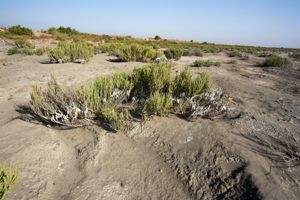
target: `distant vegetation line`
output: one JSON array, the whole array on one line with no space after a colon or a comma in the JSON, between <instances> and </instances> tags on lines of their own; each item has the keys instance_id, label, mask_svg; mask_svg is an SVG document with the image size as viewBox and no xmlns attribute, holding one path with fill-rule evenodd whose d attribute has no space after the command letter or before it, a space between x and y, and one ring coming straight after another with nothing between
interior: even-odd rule
<instances>
[{"instance_id":1,"label":"distant vegetation line","mask_svg":"<svg viewBox=\"0 0 300 200\"><path fill-rule=\"evenodd\" d=\"M60 41L64 41L68 40L79 41L104 42L119 42L127 44L136 43L145 45L154 46L161 48L175 47L186 48L200 47L206 50L205 51L214 53L223 50L237 50L248 53L252 53L254 51L265 51L284 52L299 51L300 49L292 48L263 47L258 46L234 45L217 44L205 42L195 42L192 40L188 41L164 39L157 35L147 38L135 38L131 36L121 36L101 35L86 33L81 32L73 28L69 27L65 27L61 26L57 28L55 27L51 27L46 30L41 30L41 34L34 34L34 31L31 29L20 25L17 25L6 28L1 28L0 37L5 38L14 39L54 39Z\"/></svg>"}]
</instances>

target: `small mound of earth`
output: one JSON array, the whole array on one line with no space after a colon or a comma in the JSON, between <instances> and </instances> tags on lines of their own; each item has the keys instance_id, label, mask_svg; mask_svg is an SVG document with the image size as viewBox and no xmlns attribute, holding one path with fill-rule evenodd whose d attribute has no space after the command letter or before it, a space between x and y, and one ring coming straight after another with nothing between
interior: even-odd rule
<instances>
[{"instance_id":1,"label":"small mound of earth","mask_svg":"<svg viewBox=\"0 0 300 200\"><path fill-rule=\"evenodd\" d=\"M155 119L143 127L142 132L138 129L128 134L137 141L142 141L148 147L159 154L164 161L172 170L178 179L184 186L190 195L192 199L262 199L261 195L258 189L253 182L250 174L246 172L247 162L229 147L225 147L221 141L221 137L216 136L217 129L200 123L195 124L180 119L172 118L173 119Z\"/></svg>"}]
</instances>

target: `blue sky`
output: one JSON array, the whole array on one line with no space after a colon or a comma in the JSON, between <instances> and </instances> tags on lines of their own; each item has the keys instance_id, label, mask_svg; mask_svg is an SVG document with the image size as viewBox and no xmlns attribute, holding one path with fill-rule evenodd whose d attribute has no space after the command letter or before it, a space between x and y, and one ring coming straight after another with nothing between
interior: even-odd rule
<instances>
[{"instance_id":1,"label":"blue sky","mask_svg":"<svg viewBox=\"0 0 300 200\"><path fill-rule=\"evenodd\" d=\"M165 38L181 39L229 44L237 44L263 46L292 47L300 48L300 1L296 0L180 0L108 0L104 1L98 0L0 0L0 26L8 26L18 24L30 27L34 29L46 29L51 26L71 26L83 32L89 32L103 34L145 36L150 36L159 35Z\"/></svg>"}]
</instances>

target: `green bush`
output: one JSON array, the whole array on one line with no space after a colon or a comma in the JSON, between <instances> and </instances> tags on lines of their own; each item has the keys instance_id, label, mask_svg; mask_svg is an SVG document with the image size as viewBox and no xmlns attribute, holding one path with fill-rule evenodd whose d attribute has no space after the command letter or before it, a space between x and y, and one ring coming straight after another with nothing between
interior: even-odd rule
<instances>
[{"instance_id":1,"label":"green bush","mask_svg":"<svg viewBox=\"0 0 300 200\"><path fill-rule=\"evenodd\" d=\"M85 98L90 108L95 112L100 112L100 110L103 104L107 102L111 102L112 97L113 85L111 79L108 77L99 77L92 81L85 89Z\"/></svg>"},{"instance_id":2,"label":"green bush","mask_svg":"<svg viewBox=\"0 0 300 200\"><path fill-rule=\"evenodd\" d=\"M183 50L180 48L170 48L166 50L165 49L164 53L166 57L166 58L171 59L179 60L183 54Z\"/></svg>"},{"instance_id":3,"label":"green bush","mask_svg":"<svg viewBox=\"0 0 300 200\"><path fill-rule=\"evenodd\" d=\"M211 89L212 85L212 84L208 75L206 72L203 72L193 80L191 88L191 96L198 95Z\"/></svg>"},{"instance_id":4,"label":"green bush","mask_svg":"<svg viewBox=\"0 0 300 200\"><path fill-rule=\"evenodd\" d=\"M33 54L40 56L49 51L50 50L46 47L43 47L39 48L33 51Z\"/></svg>"},{"instance_id":5,"label":"green bush","mask_svg":"<svg viewBox=\"0 0 300 200\"><path fill-rule=\"evenodd\" d=\"M77 30L70 27L65 27L61 26L55 30L57 31L57 32L69 35L77 35L79 34L79 30L78 32ZM53 31L53 27L52 29L49 31Z\"/></svg>"},{"instance_id":6,"label":"green bush","mask_svg":"<svg viewBox=\"0 0 300 200\"><path fill-rule=\"evenodd\" d=\"M18 54L33 55L34 53L35 52L31 49L25 48L17 48L15 47L8 50L8 55Z\"/></svg>"},{"instance_id":7,"label":"green bush","mask_svg":"<svg viewBox=\"0 0 300 200\"><path fill-rule=\"evenodd\" d=\"M44 55L42 54L48 51L48 48L42 47L44 48L33 49L35 48L34 44L31 43L25 40L21 39L20 40L16 40L15 43L16 47L14 47L8 50L8 55L18 54L31 55Z\"/></svg>"},{"instance_id":8,"label":"green bush","mask_svg":"<svg viewBox=\"0 0 300 200\"><path fill-rule=\"evenodd\" d=\"M170 66L165 64L150 64L143 67L135 68L131 74L127 74L123 72L114 74L110 78L109 76L96 78L87 85L82 87L78 92L68 92L59 87L55 81L44 90L35 87L31 95L31 105L34 116L45 122L45 119L51 122L55 122L59 125L72 125L72 127L81 120L91 116L95 119L100 120L101 124L113 131L124 130L128 130L131 126L132 116L138 117L145 119L150 115L166 116L172 111L177 110L182 113L184 103L191 97L202 93L210 89L211 84L207 73L202 73L193 79L191 70L186 68L178 75L172 77L172 71ZM75 108L72 110L67 110L71 108ZM59 116L55 116L58 112ZM91 112L91 115L86 114ZM173 99L176 99L176 103Z\"/></svg>"},{"instance_id":9,"label":"green bush","mask_svg":"<svg viewBox=\"0 0 300 200\"><path fill-rule=\"evenodd\" d=\"M175 77L174 84L174 92L175 96L180 96L189 97L200 94L210 89L211 87L211 83L207 73L202 73L195 79L193 79L192 74L192 72L187 68L185 68L180 74Z\"/></svg>"},{"instance_id":10,"label":"green bush","mask_svg":"<svg viewBox=\"0 0 300 200\"><path fill-rule=\"evenodd\" d=\"M55 27L50 27L49 29L48 27L47 33L50 34L55 34L57 31Z\"/></svg>"},{"instance_id":11,"label":"green bush","mask_svg":"<svg viewBox=\"0 0 300 200\"><path fill-rule=\"evenodd\" d=\"M161 40L161 37L157 35L153 38L156 40Z\"/></svg>"},{"instance_id":12,"label":"green bush","mask_svg":"<svg viewBox=\"0 0 300 200\"><path fill-rule=\"evenodd\" d=\"M120 73L116 73L112 75L112 79L113 87L118 89L121 90L130 90L132 88L132 84L130 75L129 75L124 72L118 72Z\"/></svg>"},{"instance_id":13,"label":"green bush","mask_svg":"<svg viewBox=\"0 0 300 200\"><path fill-rule=\"evenodd\" d=\"M82 121L86 119L88 113L86 112L88 111L83 92L75 90L64 90L56 81L52 76L52 80L50 81L45 89L38 87L34 86L30 95L30 107L35 117L44 123L68 126L69 127L78 127Z\"/></svg>"},{"instance_id":14,"label":"green bush","mask_svg":"<svg viewBox=\"0 0 300 200\"><path fill-rule=\"evenodd\" d=\"M27 35L31 36L33 35L33 31L31 29L18 25L14 26L8 28L8 32L15 35Z\"/></svg>"},{"instance_id":15,"label":"green bush","mask_svg":"<svg viewBox=\"0 0 300 200\"><path fill-rule=\"evenodd\" d=\"M17 40L15 42L16 47L14 47L8 50L8 55L18 54L31 55L42 55L49 50L47 49L49 48L44 47L36 49L33 49L36 47L31 42L21 39Z\"/></svg>"},{"instance_id":16,"label":"green bush","mask_svg":"<svg viewBox=\"0 0 300 200\"><path fill-rule=\"evenodd\" d=\"M183 56L193 56L202 57L203 55L202 50L199 48L188 48L190 49L186 49L183 53Z\"/></svg>"},{"instance_id":17,"label":"green bush","mask_svg":"<svg viewBox=\"0 0 300 200\"><path fill-rule=\"evenodd\" d=\"M21 39L15 41L15 46L16 44L17 48L21 48L34 49L35 47L35 45L28 41Z\"/></svg>"},{"instance_id":18,"label":"green bush","mask_svg":"<svg viewBox=\"0 0 300 200\"><path fill-rule=\"evenodd\" d=\"M128 75L124 73L118 73L110 77L100 77L94 80L85 90L85 98L88 104L88 105L100 120L105 123L108 128L115 131L128 129L130 125L129 120L131 117L127 109L121 108L123 107L118 107L117 103L118 103L117 99L114 99L113 94L114 88L128 90L131 88L131 84L128 78Z\"/></svg>"},{"instance_id":19,"label":"green bush","mask_svg":"<svg viewBox=\"0 0 300 200\"><path fill-rule=\"evenodd\" d=\"M17 166L8 168L6 168L6 166L0 162L0 200L3 200L8 192L12 189L13 186L17 183L18 179L18 170Z\"/></svg>"},{"instance_id":20,"label":"green bush","mask_svg":"<svg viewBox=\"0 0 300 200\"><path fill-rule=\"evenodd\" d=\"M74 62L81 62L80 60L88 61L94 54L94 49L92 45L85 42L60 42L57 47L49 51L48 54L49 57L51 62L57 63Z\"/></svg>"},{"instance_id":21,"label":"green bush","mask_svg":"<svg viewBox=\"0 0 300 200\"><path fill-rule=\"evenodd\" d=\"M158 51L149 46L145 46L137 44L133 44L129 45L122 45L118 47L114 50L113 55L117 57L120 61L128 62L132 61L143 62L152 62L157 58L162 56L161 52Z\"/></svg>"},{"instance_id":22,"label":"green bush","mask_svg":"<svg viewBox=\"0 0 300 200\"><path fill-rule=\"evenodd\" d=\"M292 62L289 59L278 56L272 55L274 56L267 57L264 63L263 62L263 66L268 67L285 67L292 66Z\"/></svg>"},{"instance_id":23,"label":"green bush","mask_svg":"<svg viewBox=\"0 0 300 200\"><path fill-rule=\"evenodd\" d=\"M209 60L197 60L193 62L192 66L195 67L206 67L215 66L219 67L221 64L220 62L216 62Z\"/></svg>"},{"instance_id":24,"label":"green bush","mask_svg":"<svg viewBox=\"0 0 300 200\"><path fill-rule=\"evenodd\" d=\"M144 108L144 113L146 116L155 115L162 116L166 116L168 115L173 104L172 96L171 93L161 93L158 91L156 91L146 100Z\"/></svg>"},{"instance_id":25,"label":"green bush","mask_svg":"<svg viewBox=\"0 0 300 200\"><path fill-rule=\"evenodd\" d=\"M129 113L128 109L120 109L118 110L116 106L107 104L102 104L98 112L96 113L98 117L102 120L108 128L114 131L124 131L129 129L131 125L130 121L131 117L130 113Z\"/></svg>"},{"instance_id":26,"label":"green bush","mask_svg":"<svg viewBox=\"0 0 300 200\"><path fill-rule=\"evenodd\" d=\"M205 46L203 49L204 52L207 53L218 53L222 50L220 48L213 46Z\"/></svg>"},{"instance_id":27,"label":"green bush","mask_svg":"<svg viewBox=\"0 0 300 200\"><path fill-rule=\"evenodd\" d=\"M158 91L159 92L168 92L170 91L172 86L171 67L163 64L150 64L145 67L139 68L135 68L132 73L132 79L134 87L135 92L140 95L148 97Z\"/></svg>"},{"instance_id":28,"label":"green bush","mask_svg":"<svg viewBox=\"0 0 300 200\"><path fill-rule=\"evenodd\" d=\"M96 46L95 47L95 53L106 53L113 54L113 53L115 50L116 49L120 46L122 45L118 43L112 43L108 42L106 43L101 43Z\"/></svg>"},{"instance_id":29,"label":"green bush","mask_svg":"<svg viewBox=\"0 0 300 200\"><path fill-rule=\"evenodd\" d=\"M239 51L235 50L228 52L228 56L231 57L242 57L242 55Z\"/></svg>"}]
</instances>

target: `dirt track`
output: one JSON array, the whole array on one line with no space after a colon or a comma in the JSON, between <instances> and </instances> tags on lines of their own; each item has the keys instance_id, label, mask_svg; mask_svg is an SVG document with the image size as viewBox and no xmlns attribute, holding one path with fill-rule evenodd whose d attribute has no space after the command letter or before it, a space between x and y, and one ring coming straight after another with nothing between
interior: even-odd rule
<instances>
[{"instance_id":1,"label":"dirt track","mask_svg":"<svg viewBox=\"0 0 300 200\"><path fill-rule=\"evenodd\" d=\"M9 46L2 41L0 51L0 161L19 164L20 182L7 196L7 200L24 199L92 199L226 199L300 199L300 193L300 80L299 62L293 69L265 69L254 66L263 59L251 56L249 60L240 60L235 64L225 64L232 59L223 54L204 56L222 62L221 67L199 68L192 69L195 74L207 70L216 87L221 87L230 98L239 115L223 117L218 119L199 119L193 122L189 122L172 115L167 118L155 117L142 126L137 123L131 132L114 134L97 127L59 131L44 126L23 121L17 118L20 114L16 110L17 106L24 104L29 100L30 88L34 85L45 85L53 72L59 83L69 86L84 82L99 75L111 74L116 71L129 71L141 63L114 63L107 61L111 58L106 55L96 55L88 64L42 64L47 60L47 56L5 55ZM175 63L174 72L193 62L197 57L184 57Z\"/></svg>"}]
</instances>

